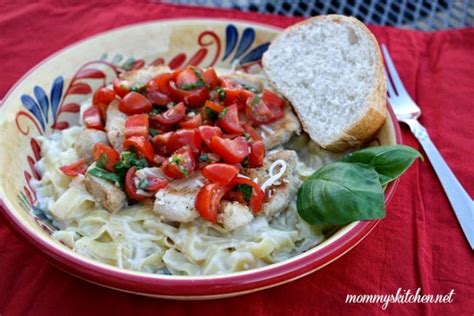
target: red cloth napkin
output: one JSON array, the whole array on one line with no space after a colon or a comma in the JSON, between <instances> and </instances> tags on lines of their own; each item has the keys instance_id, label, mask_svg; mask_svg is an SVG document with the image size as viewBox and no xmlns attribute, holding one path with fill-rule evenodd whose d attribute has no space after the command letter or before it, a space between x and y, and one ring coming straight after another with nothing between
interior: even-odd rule
<instances>
[{"instance_id":1,"label":"red cloth napkin","mask_svg":"<svg viewBox=\"0 0 474 316\"><path fill-rule=\"evenodd\" d=\"M474 278L473 271L474 255L464 238L453 212L429 162L416 162L402 178L395 196L389 206L387 216L360 245L332 264L300 280L282 286L240 297L213 301L183 302L148 298L107 289L78 279L53 267L29 245L16 237L1 220L0 224L0 315L96 314L204 315L224 314L265 315L315 315L398 314L474 315ZM386 43L409 93L423 110L422 122L427 128L433 140L470 195L474 196L473 127L474 64L472 60L474 49L474 29L424 33L385 27L370 27L380 42ZM55 2L23 3L2 1L0 5L0 75L0 96L4 96L8 89L29 69L56 50L91 35L120 26L136 22L174 17L213 17L243 19L285 27L300 19L190 7L184 7L138 1L88 2L90 1L64 1ZM453 288L455 292L452 304L390 304L385 312L379 304L345 304L346 294L395 294L398 288L414 290L421 288L423 293L446 294ZM403 139L405 144L421 149L414 137L403 127Z\"/></svg>"}]
</instances>

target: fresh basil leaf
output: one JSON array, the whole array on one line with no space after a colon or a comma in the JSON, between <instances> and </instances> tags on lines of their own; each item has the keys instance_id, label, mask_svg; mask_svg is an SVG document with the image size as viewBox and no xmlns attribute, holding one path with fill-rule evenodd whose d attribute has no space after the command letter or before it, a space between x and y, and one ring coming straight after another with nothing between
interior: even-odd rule
<instances>
[{"instance_id":1,"label":"fresh basil leaf","mask_svg":"<svg viewBox=\"0 0 474 316\"><path fill-rule=\"evenodd\" d=\"M96 162L97 167L102 168L104 168L106 165L108 161L108 156L104 153L102 153L99 157L99 158Z\"/></svg>"},{"instance_id":2,"label":"fresh basil leaf","mask_svg":"<svg viewBox=\"0 0 474 316\"><path fill-rule=\"evenodd\" d=\"M120 183L120 176L117 174L98 167L95 167L88 171L88 174L100 178L116 183Z\"/></svg>"},{"instance_id":3,"label":"fresh basil leaf","mask_svg":"<svg viewBox=\"0 0 474 316\"><path fill-rule=\"evenodd\" d=\"M300 216L307 222L311 224L329 224L333 225L346 224L353 221L379 218L383 218L385 214L384 192L381 184L379 180L379 176L375 169L367 165L342 162L337 162L325 166L314 173L308 180L303 183L298 192L297 197L297 210Z\"/></svg>"},{"instance_id":4,"label":"fresh basil leaf","mask_svg":"<svg viewBox=\"0 0 474 316\"><path fill-rule=\"evenodd\" d=\"M252 188L250 185L242 184L238 184L235 189L235 191L242 192L242 194L245 200L248 202L250 201L252 193Z\"/></svg>"},{"instance_id":5,"label":"fresh basil leaf","mask_svg":"<svg viewBox=\"0 0 474 316\"><path fill-rule=\"evenodd\" d=\"M356 163L363 163L371 166L379 173L381 185L386 185L397 178L407 170L414 161L418 158L422 159L422 155L417 151L410 147L402 145L392 145L388 146L381 146L365 148L351 153L343 157L341 161L343 162Z\"/></svg>"}]
</instances>

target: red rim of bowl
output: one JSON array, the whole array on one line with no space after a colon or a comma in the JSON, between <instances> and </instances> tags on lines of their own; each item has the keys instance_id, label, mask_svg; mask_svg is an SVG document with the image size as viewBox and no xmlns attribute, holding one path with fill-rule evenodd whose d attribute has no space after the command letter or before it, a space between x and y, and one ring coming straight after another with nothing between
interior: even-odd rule
<instances>
[{"instance_id":1,"label":"red rim of bowl","mask_svg":"<svg viewBox=\"0 0 474 316\"><path fill-rule=\"evenodd\" d=\"M243 272L220 276L196 277L178 277L139 273L101 264L61 248L53 246L35 234L15 215L15 211L9 208L4 201L0 198L0 206L11 227L29 242L44 253L54 265L76 276L94 283L124 291L153 296L172 298L209 298L236 295L251 292L285 283L304 276L331 263L354 247L367 236L380 220L364 221L358 222L348 231L330 244L310 254L304 253L277 264ZM87 38L73 44L55 53L41 62L26 74L9 90L4 99L33 71L47 61L69 48L89 39L118 29L114 29ZM392 109L388 103L387 108L394 127L396 143L402 144L400 128ZM398 184L398 179L387 186L385 202L388 206ZM213 19L217 21L230 21L266 27L272 29L279 29L272 26L246 21ZM175 21L192 20L190 19L168 19ZM209 19L195 19L195 21L209 21ZM149 21L141 24L154 23Z\"/></svg>"}]
</instances>

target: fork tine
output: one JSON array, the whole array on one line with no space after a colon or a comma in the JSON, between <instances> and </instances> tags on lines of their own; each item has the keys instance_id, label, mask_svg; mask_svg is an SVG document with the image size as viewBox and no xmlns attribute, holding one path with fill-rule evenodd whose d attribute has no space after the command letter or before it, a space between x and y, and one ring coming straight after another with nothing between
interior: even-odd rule
<instances>
[{"instance_id":1,"label":"fork tine","mask_svg":"<svg viewBox=\"0 0 474 316\"><path fill-rule=\"evenodd\" d=\"M388 73L389 73L396 90L398 93L398 95L403 94L408 94L401 80L395 67L388 51L385 45L383 43L381 46L385 61L388 68Z\"/></svg>"},{"instance_id":2,"label":"fork tine","mask_svg":"<svg viewBox=\"0 0 474 316\"><path fill-rule=\"evenodd\" d=\"M383 72L384 70L384 75L386 80L386 84L388 92L388 97L391 98L395 97L396 95L392 84L389 77L388 76L386 68L384 66Z\"/></svg>"}]
</instances>

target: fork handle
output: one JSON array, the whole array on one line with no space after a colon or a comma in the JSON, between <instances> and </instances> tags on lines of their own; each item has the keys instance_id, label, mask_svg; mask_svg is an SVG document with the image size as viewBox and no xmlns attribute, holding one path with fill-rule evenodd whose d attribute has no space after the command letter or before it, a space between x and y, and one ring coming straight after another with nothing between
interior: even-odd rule
<instances>
[{"instance_id":1,"label":"fork handle","mask_svg":"<svg viewBox=\"0 0 474 316\"><path fill-rule=\"evenodd\" d=\"M409 126L412 132L421 144L433 167L452 206L458 220L470 245L472 250L474 250L474 203L453 173L430 138L425 128L415 119L404 120Z\"/></svg>"}]
</instances>

